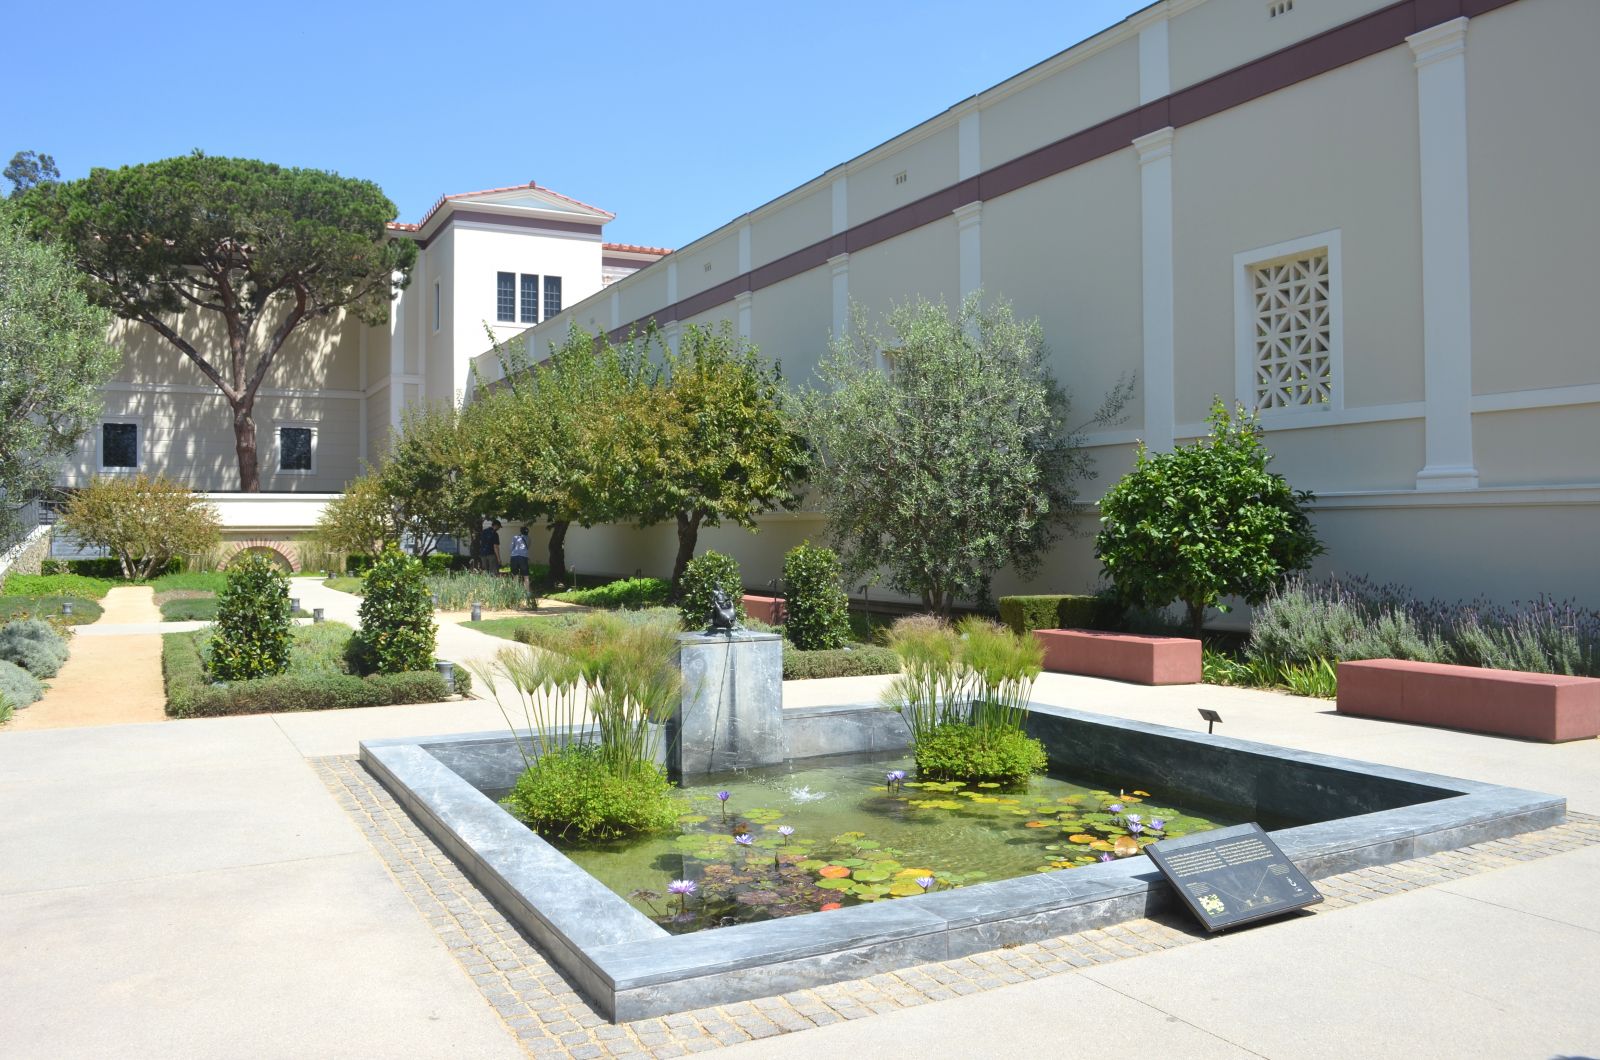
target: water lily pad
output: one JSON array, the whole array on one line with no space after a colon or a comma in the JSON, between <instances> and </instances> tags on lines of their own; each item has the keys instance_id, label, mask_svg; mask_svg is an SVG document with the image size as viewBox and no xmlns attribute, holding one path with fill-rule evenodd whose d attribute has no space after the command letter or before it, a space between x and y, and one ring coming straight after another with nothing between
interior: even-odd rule
<instances>
[{"instance_id":1,"label":"water lily pad","mask_svg":"<svg viewBox=\"0 0 1600 1060\"><path fill-rule=\"evenodd\" d=\"M1024 827L1032 829L1044 828L1048 826L1045 821L1037 820L1030 820L1024 823Z\"/></svg>"},{"instance_id":2,"label":"water lily pad","mask_svg":"<svg viewBox=\"0 0 1600 1060\"><path fill-rule=\"evenodd\" d=\"M836 864L828 864L818 870L819 875L826 879L842 879L851 876L851 871L847 866Z\"/></svg>"},{"instance_id":3,"label":"water lily pad","mask_svg":"<svg viewBox=\"0 0 1600 1060\"><path fill-rule=\"evenodd\" d=\"M1096 842L1096 837L1088 834L1075 834L1068 837L1070 842L1077 844L1092 844Z\"/></svg>"},{"instance_id":4,"label":"water lily pad","mask_svg":"<svg viewBox=\"0 0 1600 1060\"><path fill-rule=\"evenodd\" d=\"M1129 836L1123 836L1118 838L1112 848L1115 856L1120 857L1128 857L1139 853L1141 848L1138 842Z\"/></svg>"},{"instance_id":5,"label":"water lily pad","mask_svg":"<svg viewBox=\"0 0 1600 1060\"><path fill-rule=\"evenodd\" d=\"M817 887L822 889L838 891L846 891L853 888L853 883L847 879L824 879L816 883Z\"/></svg>"},{"instance_id":6,"label":"water lily pad","mask_svg":"<svg viewBox=\"0 0 1600 1060\"><path fill-rule=\"evenodd\" d=\"M856 871L852 877L858 881L871 883L881 881L889 878L890 873L870 868L865 868Z\"/></svg>"},{"instance_id":7,"label":"water lily pad","mask_svg":"<svg viewBox=\"0 0 1600 1060\"><path fill-rule=\"evenodd\" d=\"M808 859L798 862L797 867L808 872L813 872L826 866L828 863L824 861L816 859Z\"/></svg>"},{"instance_id":8,"label":"water lily pad","mask_svg":"<svg viewBox=\"0 0 1600 1060\"><path fill-rule=\"evenodd\" d=\"M1132 794L1136 796L1143 797L1150 797L1150 793L1146 791L1140 790L1135 790Z\"/></svg>"},{"instance_id":9,"label":"water lily pad","mask_svg":"<svg viewBox=\"0 0 1600 1060\"><path fill-rule=\"evenodd\" d=\"M993 789L1001 787L1000 783L994 782L979 782L975 786L982 789Z\"/></svg>"},{"instance_id":10,"label":"water lily pad","mask_svg":"<svg viewBox=\"0 0 1600 1060\"><path fill-rule=\"evenodd\" d=\"M1091 849L1108 852L1113 851L1113 844L1102 840L1095 840L1089 844Z\"/></svg>"},{"instance_id":11,"label":"water lily pad","mask_svg":"<svg viewBox=\"0 0 1600 1060\"><path fill-rule=\"evenodd\" d=\"M912 880L902 880L890 885L889 894L900 897L904 897L918 895L923 893L923 888Z\"/></svg>"}]
</instances>

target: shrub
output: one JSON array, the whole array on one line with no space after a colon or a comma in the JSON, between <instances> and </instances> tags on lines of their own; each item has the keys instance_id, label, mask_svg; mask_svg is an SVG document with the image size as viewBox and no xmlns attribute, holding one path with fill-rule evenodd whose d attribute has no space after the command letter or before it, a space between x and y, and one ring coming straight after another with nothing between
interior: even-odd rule
<instances>
[{"instance_id":1,"label":"shrub","mask_svg":"<svg viewBox=\"0 0 1600 1060\"><path fill-rule=\"evenodd\" d=\"M456 569L457 561L462 558L449 553L433 552L423 558L425 573L429 575L444 574Z\"/></svg>"},{"instance_id":2,"label":"shrub","mask_svg":"<svg viewBox=\"0 0 1600 1060\"><path fill-rule=\"evenodd\" d=\"M5 578L0 594L16 596L32 596L73 597L97 600L103 598L115 583L110 580L73 574L60 574L38 575L13 574Z\"/></svg>"},{"instance_id":3,"label":"shrub","mask_svg":"<svg viewBox=\"0 0 1600 1060\"><path fill-rule=\"evenodd\" d=\"M511 632L511 639L520 643L559 651L575 629L591 620L592 616L584 613L565 613L540 616L517 620L518 624ZM680 616L675 608L662 607L637 610L618 610L606 616L608 621L624 626L635 625L677 623Z\"/></svg>"},{"instance_id":4,"label":"shrub","mask_svg":"<svg viewBox=\"0 0 1600 1060\"><path fill-rule=\"evenodd\" d=\"M210 644L210 668L214 677L229 681L268 677L284 673L290 663L291 627L287 579L270 561L258 555L247 555L234 564L228 575L226 586L217 602L217 618Z\"/></svg>"},{"instance_id":5,"label":"shrub","mask_svg":"<svg viewBox=\"0 0 1600 1060\"><path fill-rule=\"evenodd\" d=\"M508 610L537 605L537 599L532 593L532 586L539 582L531 577L529 585L523 586L517 579L480 572L455 571L439 574L431 574L426 577L427 593L438 598L441 609L450 610L466 610L475 602L487 609Z\"/></svg>"},{"instance_id":6,"label":"shrub","mask_svg":"<svg viewBox=\"0 0 1600 1060\"><path fill-rule=\"evenodd\" d=\"M358 640L363 672L393 673L432 670L436 628L433 617L429 591L420 562L392 548L382 554L365 576Z\"/></svg>"},{"instance_id":7,"label":"shrub","mask_svg":"<svg viewBox=\"0 0 1600 1060\"><path fill-rule=\"evenodd\" d=\"M8 661L0 660L0 698L14 708L26 707L43 697L44 688L38 679L20 666Z\"/></svg>"},{"instance_id":8,"label":"shrub","mask_svg":"<svg viewBox=\"0 0 1600 1060\"><path fill-rule=\"evenodd\" d=\"M1000 597L997 603L1001 621L1018 634L1040 629L1115 629L1119 617L1117 606L1109 594L1087 595L1021 595Z\"/></svg>"},{"instance_id":9,"label":"shrub","mask_svg":"<svg viewBox=\"0 0 1600 1060\"><path fill-rule=\"evenodd\" d=\"M1033 774L1043 771L1047 763L1047 757L1041 742L1015 729L986 730L957 722L947 722L934 727L917 740L914 751L919 779L942 781L954 780L995 782L1008 786L1024 785Z\"/></svg>"},{"instance_id":10,"label":"shrub","mask_svg":"<svg viewBox=\"0 0 1600 1060\"><path fill-rule=\"evenodd\" d=\"M355 553L345 556L344 571L347 575L362 575L372 566L374 559L373 555L362 553Z\"/></svg>"},{"instance_id":11,"label":"shrub","mask_svg":"<svg viewBox=\"0 0 1600 1060\"><path fill-rule=\"evenodd\" d=\"M842 648L848 642L850 630L848 597L843 585L843 569L834 550L803 543L786 553L783 574L786 593L785 606L785 635L800 649L810 651Z\"/></svg>"},{"instance_id":12,"label":"shrub","mask_svg":"<svg viewBox=\"0 0 1600 1060\"><path fill-rule=\"evenodd\" d=\"M48 623L37 618L10 621L0 628L0 659L16 664L38 678L50 678L56 675L69 654L67 640Z\"/></svg>"},{"instance_id":13,"label":"shrub","mask_svg":"<svg viewBox=\"0 0 1600 1060\"><path fill-rule=\"evenodd\" d=\"M120 560L114 557L61 560L46 559L42 561L40 569L42 575L63 574L73 574L99 579L120 580L124 577ZM181 572L185 566L183 558L173 557L167 565L163 573L170 574Z\"/></svg>"},{"instance_id":14,"label":"shrub","mask_svg":"<svg viewBox=\"0 0 1600 1060\"><path fill-rule=\"evenodd\" d=\"M142 581L167 568L173 559L210 550L220 540L220 518L214 506L184 485L160 476L153 478L141 474L98 478L73 493L62 514L62 527L87 544L107 548L119 561L123 577Z\"/></svg>"},{"instance_id":15,"label":"shrub","mask_svg":"<svg viewBox=\"0 0 1600 1060\"><path fill-rule=\"evenodd\" d=\"M738 563L732 557L713 551L708 551L688 562L680 582L679 613L684 629L700 629L706 626L711 611L713 590L720 587L733 602L740 619L744 618L742 577Z\"/></svg>"},{"instance_id":16,"label":"shrub","mask_svg":"<svg viewBox=\"0 0 1600 1060\"><path fill-rule=\"evenodd\" d=\"M671 583L659 578L635 577L618 580L588 589L576 589L554 594L549 599L599 608L636 610L664 605L670 596Z\"/></svg>"},{"instance_id":17,"label":"shrub","mask_svg":"<svg viewBox=\"0 0 1600 1060\"><path fill-rule=\"evenodd\" d=\"M1255 605L1267 597L1293 572L1305 569L1322 550L1304 508L1313 495L1292 489L1282 477L1266 470L1271 458L1261 440L1259 424L1241 406L1233 413L1218 399L1211 408L1208 437L1165 453L1151 454L1140 445L1134 468L1110 489L1101 502L1101 526L1094 549L1119 596L1131 605L1162 607L1177 600L1185 605L1192 635L1200 636L1207 608L1226 610L1221 598L1236 595Z\"/></svg>"},{"instance_id":18,"label":"shrub","mask_svg":"<svg viewBox=\"0 0 1600 1060\"><path fill-rule=\"evenodd\" d=\"M669 830L674 827L681 809L664 774L653 764L621 775L609 768L596 745L575 744L545 752L521 775L503 803L512 814L542 834L582 840L603 839Z\"/></svg>"},{"instance_id":19,"label":"shrub","mask_svg":"<svg viewBox=\"0 0 1600 1060\"><path fill-rule=\"evenodd\" d=\"M786 641L783 646L783 680L794 680L890 674L899 672L899 658L893 651L885 647L873 645L856 645L848 647L810 651L799 649Z\"/></svg>"}]
</instances>

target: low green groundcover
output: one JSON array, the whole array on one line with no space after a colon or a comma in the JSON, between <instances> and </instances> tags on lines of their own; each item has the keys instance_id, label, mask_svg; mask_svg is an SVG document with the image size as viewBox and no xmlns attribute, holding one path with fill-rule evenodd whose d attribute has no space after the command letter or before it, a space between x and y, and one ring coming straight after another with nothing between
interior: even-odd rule
<instances>
[{"instance_id":1,"label":"low green groundcover","mask_svg":"<svg viewBox=\"0 0 1600 1060\"><path fill-rule=\"evenodd\" d=\"M916 743L914 750L919 779L938 781L990 781L1010 785L1022 785L1034 774L1042 772L1048 763L1046 753L1040 741L1014 729L983 730L963 723L945 723L936 727Z\"/></svg>"},{"instance_id":2,"label":"low green groundcover","mask_svg":"<svg viewBox=\"0 0 1600 1060\"><path fill-rule=\"evenodd\" d=\"M0 595L0 622L22 617L50 617L67 625L79 625L92 623L102 616L103 609L95 600L74 596L49 595L39 596L13 595ZM71 603L73 612L69 617L61 614L63 603Z\"/></svg>"},{"instance_id":3,"label":"low green groundcover","mask_svg":"<svg viewBox=\"0 0 1600 1060\"><path fill-rule=\"evenodd\" d=\"M502 803L517 818L544 835L575 839L605 839L674 829L682 809L673 796L673 786L655 765L637 764L625 776L608 769L597 746L580 744L543 753L519 779Z\"/></svg>"},{"instance_id":4,"label":"low green groundcover","mask_svg":"<svg viewBox=\"0 0 1600 1060\"><path fill-rule=\"evenodd\" d=\"M671 585L667 580L645 577L621 579L588 589L574 589L552 594L548 599L592 607L612 609L635 609L660 607L666 603L670 595Z\"/></svg>"},{"instance_id":5,"label":"low green groundcover","mask_svg":"<svg viewBox=\"0 0 1600 1060\"><path fill-rule=\"evenodd\" d=\"M451 697L443 678L434 670L362 677L335 669L345 657L350 628L334 623L296 628L289 672L279 676L223 683L209 682L204 657L209 630L163 634L163 668L169 716L183 718L435 702Z\"/></svg>"}]
</instances>

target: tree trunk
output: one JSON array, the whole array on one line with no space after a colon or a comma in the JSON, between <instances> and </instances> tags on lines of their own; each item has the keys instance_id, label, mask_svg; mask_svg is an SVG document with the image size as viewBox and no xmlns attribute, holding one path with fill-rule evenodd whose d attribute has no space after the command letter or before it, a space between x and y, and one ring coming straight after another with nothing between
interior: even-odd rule
<instances>
[{"instance_id":1,"label":"tree trunk","mask_svg":"<svg viewBox=\"0 0 1600 1060\"><path fill-rule=\"evenodd\" d=\"M548 579L551 585L563 586L567 583L568 575L565 556L564 543L570 523L564 520L551 523L548 547L548 564L549 568Z\"/></svg>"},{"instance_id":2,"label":"tree trunk","mask_svg":"<svg viewBox=\"0 0 1600 1060\"><path fill-rule=\"evenodd\" d=\"M698 530L703 516L698 512L692 513L680 511L677 516L678 549L671 578L672 596L677 597L682 576L688 564L693 557L697 542Z\"/></svg>"},{"instance_id":3,"label":"tree trunk","mask_svg":"<svg viewBox=\"0 0 1600 1060\"><path fill-rule=\"evenodd\" d=\"M256 425L253 420L253 399L233 405L237 456L240 474L240 489L244 492L261 492L258 464Z\"/></svg>"},{"instance_id":4,"label":"tree trunk","mask_svg":"<svg viewBox=\"0 0 1600 1060\"><path fill-rule=\"evenodd\" d=\"M1205 612L1206 608L1204 604L1198 604L1191 602L1186 602L1187 614L1193 637L1197 639L1202 638Z\"/></svg>"}]
</instances>

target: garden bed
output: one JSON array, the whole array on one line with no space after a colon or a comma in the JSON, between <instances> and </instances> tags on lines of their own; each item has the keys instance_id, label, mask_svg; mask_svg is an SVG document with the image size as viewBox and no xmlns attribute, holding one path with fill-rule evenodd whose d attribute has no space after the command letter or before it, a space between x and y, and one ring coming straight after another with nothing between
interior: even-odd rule
<instances>
[{"instance_id":1,"label":"garden bed","mask_svg":"<svg viewBox=\"0 0 1600 1060\"><path fill-rule=\"evenodd\" d=\"M202 631L163 634L163 671L169 716L183 718L439 702L453 698L442 676L434 671L359 676L349 672L347 643L353 631L338 622L296 628L289 672L279 676L226 683L211 683L206 672L205 653L210 633Z\"/></svg>"}]
</instances>

